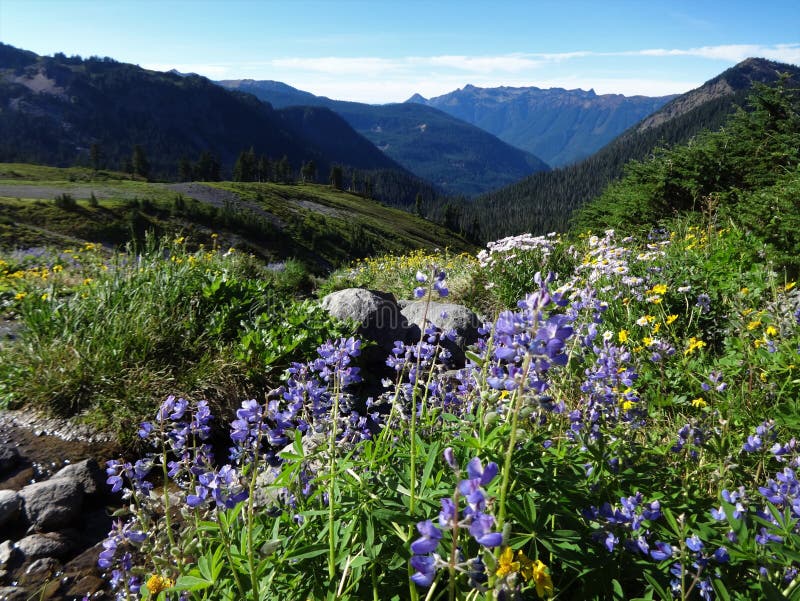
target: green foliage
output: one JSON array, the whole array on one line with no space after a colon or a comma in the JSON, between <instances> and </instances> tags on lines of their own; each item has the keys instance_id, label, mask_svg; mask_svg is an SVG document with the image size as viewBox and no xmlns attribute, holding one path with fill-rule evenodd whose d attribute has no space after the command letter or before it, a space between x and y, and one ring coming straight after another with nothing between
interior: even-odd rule
<instances>
[{"instance_id":1,"label":"green foliage","mask_svg":"<svg viewBox=\"0 0 800 601\"><path fill-rule=\"evenodd\" d=\"M327 364L315 380L312 365L294 368L283 389L260 404L244 403L232 432L260 431L256 411L263 412L270 442L266 454L244 454L235 478L217 490L224 496L249 488L249 499L229 504L187 500L206 485L186 466L176 485L156 489L163 502L138 509L127 532L146 532L145 542L126 545L144 582L157 574L171 583L163 598L187 591L191 599L471 599L514 592L522 599L730 599L745 600L795 598L800 551L796 511L798 411L797 347L800 342L800 299L794 282L783 281L762 262L764 247L758 238L735 226L721 228L695 217L671 222L672 228L625 240L611 232L572 240L549 240L549 257L563 272L544 295L527 299L542 308L505 316L468 355L474 366L457 375L437 362L438 344L411 346L392 383L371 405L371 417L353 413L355 389L347 386L350 364L327 346L316 365ZM420 588L408 578L418 572L408 558L430 555L411 546L434 527L438 529L430 586ZM503 544L492 548L476 543L468 505L491 519L492 531L503 532ZM295 318L315 328L303 314L311 305L294 305L287 322L277 325L258 319L257 327L278 339ZM392 265L411 281L415 264L397 257L363 273L374 279ZM528 342L551 335L566 337L562 350L552 356ZM499 360L495 350L506 349L513 331L521 357ZM170 421L165 417L151 429L157 440L170 441ZM488 472L490 461L498 464L496 477L476 476L475 457ZM477 278L490 278L493 267L471 264ZM168 449L153 456L157 468L173 458ZM453 529L447 503L459 509L459 527ZM510 361L523 372L502 382ZM362 418L375 420L364 434ZM353 349L353 340L340 342L340 348ZM221 300L242 294L232 288Z\"/></svg>"},{"instance_id":2,"label":"green foliage","mask_svg":"<svg viewBox=\"0 0 800 601\"><path fill-rule=\"evenodd\" d=\"M629 130L590 157L578 163L548 172L538 173L506 187L488 193L465 205L463 225L468 226L475 216L480 220L484 240L491 240L512 234L526 232L542 234L552 231L566 232L572 224L571 216L578 211L580 229L602 228L599 216L595 215L593 203L588 207L591 213L584 213L582 208L602 194L610 184L623 176L628 164L633 161L647 161L657 148L672 148L685 144L705 131L716 131L723 127L728 117L737 107L745 105L753 82L776 83L781 72L788 72L792 75L791 85L796 86L800 83L800 71L796 67L757 59L733 67L708 83L710 90L701 89L681 98L677 108L669 104L658 114L660 120L649 119ZM617 202L634 211L634 216L638 221L651 217L652 213L636 214L648 208L636 199L649 192L628 186L627 193L613 194L613 186L606 193L609 199L608 210ZM729 94L715 96L714 88L721 86L734 90ZM672 215L671 209L667 214L656 214L657 219ZM712 165L714 157L710 156L704 165ZM627 214L621 209L614 214L621 216ZM708 173L709 178L715 177L713 173Z\"/></svg>"},{"instance_id":3,"label":"green foliage","mask_svg":"<svg viewBox=\"0 0 800 601\"><path fill-rule=\"evenodd\" d=\"M55 267L5 262L0 293L10 299L22 325L19 342L2 349L3 406L25 403L62 414L85 413L95 424L114 429L126 439L125 425L152 410L152 400L177 389L186 394L203 394L215 407L225 411L231 401L275 380L270 371L305 356L328 337L347 332L308 303L295 302L292 297L308 285L307 273L300 263L290 262L281 270L266 270L249 257L230 251L188 251L182 237L160 243L149 237L145 246L109 256L91 243L79 249L45 255Z\"/></svg>"},{"instance_id":4,"label":"green foliage","mask_svg":"<svg viewBox=\"0 0 800 601\"><path fill-rule=\"evenodd\" d=\"M316 348L330 338L345 337L353 334L357 326L340 323L329 316L317 303L307 300L300 302L291 300L282 302L276 299L277 306L273 306L246 322L242 322L242 328L238 343L234 351L236 359L248 366L257 374L281 373L291 363L313 355Z\"/></svg>"},{"instance_id":5,"label":"green foliage","mask_svg":"<svg viewBox=\"0 0 800 601\"><path fill-rule=\"evenodd\" d=\"M67 193L63 193L56 196L54 200L54 203L57 208L63 209L68 211L77 209L77 202L71 194Z\"/></svg>"},{"instance_id":6,"label":"green foliage","mask_svg":"<svg viewBox=\"0 0 800 601\"><path fill-rule=\"evenodd\" d=\"M783 85L773 88L758 85L750 98L751 111L739 110L721 131L700 134L688 144L657 152L650 161L630 164L625 178L609 187L600 198L585 207L577 216L577 227L611 227L625 231L646 230L663 218L693 211L704 211L712 218L730 219L742 227L750 228L762 240L768 240L784 265L796 255L797 243L794 217L797 213L797 205L792 196L800 163L800 97L796 92Z\"/></svg>"}]
</instances>

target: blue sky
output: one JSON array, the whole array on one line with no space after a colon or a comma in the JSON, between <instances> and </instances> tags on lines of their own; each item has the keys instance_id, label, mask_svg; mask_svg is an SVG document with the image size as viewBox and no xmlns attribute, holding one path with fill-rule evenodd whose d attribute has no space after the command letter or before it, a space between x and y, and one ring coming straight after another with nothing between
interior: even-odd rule
<instances>
[{"instance_id":1,"label":"blue sky","mask_svg":"<svg viewBox=\"0 0 800 601\"><path fill-rule=\"evenodd\" d=\"M399 102L418 92L429 98L471 84L482 87L505 85L593 89L597 92L656 95L686 92L748 56L760 56L800 65L800 3L796 0L593 1L347 0L182 0L0 0L0 41L41 54L55 53L107 56L153 69L194 72L216 79L274 79L323 96L374 103Z\"/></svg>"}]
</instances>

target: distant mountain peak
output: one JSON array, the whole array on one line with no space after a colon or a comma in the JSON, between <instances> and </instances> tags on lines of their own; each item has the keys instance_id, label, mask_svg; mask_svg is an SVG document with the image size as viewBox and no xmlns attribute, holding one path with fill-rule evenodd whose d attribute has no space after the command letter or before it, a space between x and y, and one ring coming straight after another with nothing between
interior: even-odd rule
<instances>
[{"instance_id":1,"label":"distant mountain peak","mask_svg":"<svg viewBox=\"0 0 800 601\"><path fill-rule=\"evenodd\" d=\"M706 103L736 94L750 89L755 82L770 83L777 81L780 73L789 72L796 80L800 75L800 69L795 66L757 57L749 57L706 82L699 87L675 98L659 110L640 122L637 127L637 131L641 132L681 116Z\"/></svg>"},{"instance_id":2,"label":"distant mountain peak","mask_svg":"<svg viewBox=\"0 0 800 601\"><path fill-rule=\"evenodd\" d=\"M532 86L520 87L506 86L483 88L468 84L462 88L446 94L417 102L436 108L488 131L508 143L540 157L552 166L564 166L590 155L627 129L668 102L673 96L651 98L642 96L626 97L620 94L598 94L593 90L554 88L543 89Z\"/></svg>"},{"instance_id":3,"label":"distant mountain peak","mask_svg":"<svg viewBox=\"0 0 800 601\"><path fill-rule=\"evenodd\" d=\"M408 103L416 103L425 104L427 103L427 99L418 93L413 94L409 99L405 101Z\"/></svg>"}]
</instances>

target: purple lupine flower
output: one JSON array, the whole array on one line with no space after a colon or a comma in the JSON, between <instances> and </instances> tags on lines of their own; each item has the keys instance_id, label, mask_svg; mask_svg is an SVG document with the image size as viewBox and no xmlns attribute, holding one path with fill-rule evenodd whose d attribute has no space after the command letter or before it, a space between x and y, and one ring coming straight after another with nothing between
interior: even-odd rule
<instances>
[{"instance_id":1,"label":"purple lupine flower","mask_svg":"<svg viewBox=\"0 0 800 601\"><path fill-rule=\"evenodd\" d=\"M431 520L425 520L417 524L417 529L422 536L410 544L411 551L416 555L422 555L433 552L436 548L442 536L442 532L434 526Z\"/></svg>"},{"instance_id":2,"label":"purple lupine flower","mask_svg":"<svg viewBox=\"0 0 800 601\"><path fill-rule=\"evenodd\" d=\"M764 546L772 542L777 542L779 543L783 541L783 538L768 531L766 527L762 527L759 532L755 537L755 540L757 544Z\"/></svg>"},{"instance_id":3,"label":"purple lupine flower","mask_svg":"<svg viewBox=\"0 0 800 601\"><path fill-rule=\"evenodd\" d=\"M713 558L719 563L728 563L730 559L730 555L725 547L720 547L713 553Z\"/></svg>"},{"instance_id":4,"label":"purple lupine flower","mask_svg":"<svg viewBox=\"0 0 800 601\"><path fill-rule=\"evenodd\" d=\"M615 547L619 542L619 538L612 533L613 532L609 532L604 540L604 544L609 552L613 552Z\"/></svg>"},{"instance_id":5,"label":"purple lupine flower","mask_svg":"<svg viewBox=\"0 0 800 601\"><path fill-rule=\"evenodd\" d=\"M672 557L673 553L673 548L670 544L659 541L654 542L654 549L650 550L650 554L653 559L657 561L663 561Z\"/></svg>"},{"instance_id":6,"label":"purple lupine flower","mask_svg":"<svg viewBox=\"0 0 800 601\"><path fill-rule=\"evenodd\" d=\"M485 468L483 466L479 458L475 457L467 464L467 472L470 479L477 479L481 486L487 486L497 475L499 471L498 465L494 462L488 462Z\"/></svg>"},{"instance_id":7,"label":"purple lupine flower","mask_svg":"<svg viewBox=\"0 0 800 601\"><path fill-rule=\"evenodd\" d=\"M436 562L434 557L430 555L413 555L410 561L411 565L416 572L411 576L411 580L416 584L423 587L428 587L432 584L436 569Z\"/></svg>"},{"instance_id":8,"label":"purple lupine flower","mask_svg":"<svg viewBox=\"0 0 800 601\"><path fill-rule=\"evenodd\" d=\"M458 518L458 514L457 509L451 498L445 497L440 500L442 507L439 516L439 524L442 529L449 529L454 526Z\"/></svg>"},{"instance_id":9,"label":"purple lupine flower","mask_svg":"<svg viewBox=\"0 0 800 601\"><path fill-rule=\"evenodd\" d=\"M449 467L450 467L454 470L458 470L458 465L455 459L454 452L452 447L446 447L443 452L443 456L445 460Z\"/></svg>"},{"instance_id":10,"label":"purple lupine flower","mask_svg":"<svg viewBox=\"0 0 800 601\"><path fill-rule=\"evenodd\" d=\"M469 529L471 536L480 544L489 548L495 547L501 545L503 541L502 533L494 532L491 531L495 521L493 516L478 512L472 515L472 520Z\"/></svg>"},{"instance_id":11,"label":"purple lupine flower","mask_svg":"<svg viewBox=\"0 0 800 601\"><path fill-rule=\"evenodd\" d=\"M691 551L696 552L700 552L704 547L703 543L696 534L691 534L693 535L685 539L685 544Z\"/></svg>"}]
</instances>

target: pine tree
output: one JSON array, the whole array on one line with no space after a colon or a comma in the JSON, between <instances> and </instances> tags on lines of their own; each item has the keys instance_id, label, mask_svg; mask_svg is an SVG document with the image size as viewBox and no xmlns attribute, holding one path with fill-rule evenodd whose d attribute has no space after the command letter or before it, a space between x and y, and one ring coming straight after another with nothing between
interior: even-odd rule
<instances>
[{"instance_id":1,"label":"pine tree","mask_svg":"<svg viewBox=\"0 0 800 601\"><path fill-rule=\"evenodd\" d=\"M193 181L192 172L192 166L190 162L186 157L182 157L179 162L179 181L184 182Z\"/></svg>"},{"instance_id":2,"label":"pine tree","mask_svg":"<svg viewBox=\"0 0 800 601\"><path fill-rule=\"evenodd\" d=\"M90 158L91 166L93 170L97 171L101 168L102 156L100 148L97 143L92 143L90 149Z\"/></svg>"},{"instance_id":3,"label":"pine tree","mask_svg":"<svg viewBox=\"0 0 800 601\"><path fill-rule=\"evenodd\" d=\"M333 188L338 190L342 190L343 182L343 172L342 167L338 165L335 165L331 167L329 179L330 184Z\"/></svg>"},{"instance_id":4,"label":"pine tree","mask_svg":"<svg viewBox=\"0 0 800 601\"><path fill-rule=\"evenodd\" d=\"M131 161L132 165L133 173L146 179L148 178L150 170L150 165L146 157L145 152L141 145L136 144L134 147Z\"/></svg>"}]
</instances>

